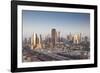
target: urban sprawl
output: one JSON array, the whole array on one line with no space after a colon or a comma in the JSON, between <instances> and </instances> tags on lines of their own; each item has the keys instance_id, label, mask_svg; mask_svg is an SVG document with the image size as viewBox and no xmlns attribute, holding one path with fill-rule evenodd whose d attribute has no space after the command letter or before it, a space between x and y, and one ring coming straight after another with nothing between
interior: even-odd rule
<instances>
[{"instance_id":1,"label":"urban sprawl","mask_svg":"<svg viewBox=\"0 0 100 73\"><path fill-rule=\"evenodd\" d=\"M69 33L70 34L66 35L66 38L65 38L61 36L61 32L56 32L58 31L55 28L51 29L51 34L46 36L45 36L44 40L41 34L37 35L37 33L33 33L31 37L29 38L24 38L24 40L22 42L22 61L25 62L32 62L47 61L54 61L69 60L78 60L89 59L90 57L90 41L88 36L84 36L80 33L75 34Z\"/></svg>"}]
</instances>

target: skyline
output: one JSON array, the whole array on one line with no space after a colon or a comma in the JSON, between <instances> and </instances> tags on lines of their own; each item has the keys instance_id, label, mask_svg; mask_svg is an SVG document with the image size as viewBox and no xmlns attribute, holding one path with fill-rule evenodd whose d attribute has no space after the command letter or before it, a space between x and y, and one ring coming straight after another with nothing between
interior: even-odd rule
<instances>
[{"instance_id":1,"label":"skyline","mask_svg":"<svg viewBox=\"0 0 100 73\"><path fill-rule=\"evenodd\" d=\"M65 36L70 33L70 32L74 34L75 33L82 33L86 35L86 36L90 36L90 14L88 13L79 13L63 12L56 12L48 11L50 12L46 11L37 11L31 10L33 11L29 10L23 10L22 12L22 16L23 32L23 37L29 37L31 36L33 32L44 35L46 34L50 34L52 28L58 29L56 30L59 32L61 32L61 36Z\"/></svg>"}]
</instances>

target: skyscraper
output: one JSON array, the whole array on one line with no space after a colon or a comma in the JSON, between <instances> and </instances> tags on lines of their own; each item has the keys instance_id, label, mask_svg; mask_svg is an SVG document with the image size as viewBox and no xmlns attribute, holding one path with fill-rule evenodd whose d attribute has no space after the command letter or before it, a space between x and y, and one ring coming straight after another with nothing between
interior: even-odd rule
<instances>
[{"instance_id":1,"label":"skyscraper","mask_svg":"<svg viewBox=\"0 0 100 73\"><path fill-rule=\"evenodd\" d=\"M42 36L40 35L38 40L37 47L38 48L43 48Z\"/></svg>"},{"instance_id":2,"label":"skyscraper","mask_svg":"<svg viewBox=\"0 0 100 73\"><path fill-rule=\"evenodd\" d=\"M42 36L40 34L39 38L38 35L35 33L34 32L31 38L31 49L43 48Z\"/></svg>"},{"instance_id":3,"label":"skyscraper","mask_svg":"<svg viewBox=\"0 0 100 73\"><path fill-rule=\"evenodd\" d=\"M36 45L36 34L34 32L31 38L31 49L34 49Z\"/></svg>"},{"instance_id":4,"label":"skyscraper","mask_svg":"<svg viewBox=\"0 0 100 73\"><path fill-rule=\"evenodd\" d=\"M57 35L57 40L60 44L60 32L58 32Z\"/></svg>"},{"instance_id":5,"label":"skyscraper","mask_svg":"<svg viewBox=\"0 0 100 73\"><path fill-rule=\"evenodd\" d=\"M36 35L36 39L35 37L36 41L36 46L37 48L37 44L39 43L39 37L37 36L37 32Z\"/></svg>"},{"instance_id":6,"label":"skyscraper","mask_svg":"<svg viewBox=\"0 0 100 73\"><path fill-rule=\"evenodd\" d=\"M54 48L56 43L57 35L56 29L52 29L51 32L51 34L52 46Z\"/></svg>"},{"instance_id":7,"label":"skyscraper","mask_svg":"<svg viewBox=\"0 0 100 73\"><path fill-rule=\"evenodd\" d=\"M81 33L79 34L75 34L74 37L74 41L72 41L76 44L79 44L81 41Z\"/></svg>"}]
</instances>

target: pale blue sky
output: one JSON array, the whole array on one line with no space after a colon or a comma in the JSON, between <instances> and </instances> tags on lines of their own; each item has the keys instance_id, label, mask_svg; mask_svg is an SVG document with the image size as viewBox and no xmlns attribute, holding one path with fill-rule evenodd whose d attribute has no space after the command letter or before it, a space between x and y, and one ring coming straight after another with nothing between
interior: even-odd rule
<instances>
[{"instance_id":1,"label":"pale blue sky","mask_svg":"<svg viewBox=\"0 0 100 73\"><path fill-rule=\"evenodd\" d=\"M33 32L37 33L38 35L40 34L44 35L47 34L51 34L51 29L54 28L57 30L55 31L60 31L62 36L64 36L70 33L70 32L74 34L75 33L83 33L88 36L90 35L90 14L86 13L79 13L59 12L43 11L37 11L31 10L33 11L29 10L24 10L23 9L22 14L23 19L22 17L23 22L22 20L23 24L23 35L24 37L28 37L32 35Z\"/></svg>"}]
</instances>

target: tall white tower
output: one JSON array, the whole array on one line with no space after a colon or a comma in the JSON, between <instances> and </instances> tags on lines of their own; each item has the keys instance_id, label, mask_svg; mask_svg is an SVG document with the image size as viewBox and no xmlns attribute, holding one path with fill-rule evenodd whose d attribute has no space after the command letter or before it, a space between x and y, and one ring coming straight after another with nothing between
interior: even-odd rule
<instances>
[{"instance_id":1,"label":"tall white tower","mask_svg":"<svg viewBox=\"0 0 100 73\"><path fill-rule=\"evenodd\" d=\"M36 45L36 34L34 32L31 38L31 49L34 49Z\"/></svg>"}]
</instances>

